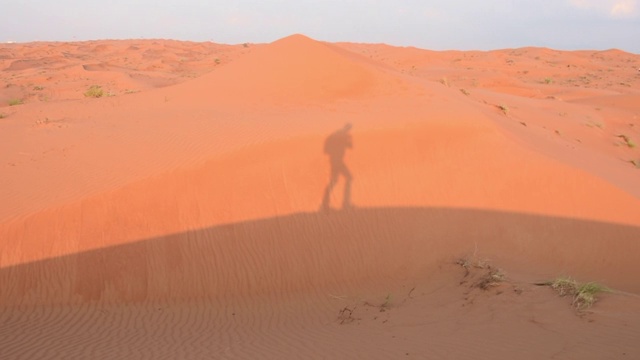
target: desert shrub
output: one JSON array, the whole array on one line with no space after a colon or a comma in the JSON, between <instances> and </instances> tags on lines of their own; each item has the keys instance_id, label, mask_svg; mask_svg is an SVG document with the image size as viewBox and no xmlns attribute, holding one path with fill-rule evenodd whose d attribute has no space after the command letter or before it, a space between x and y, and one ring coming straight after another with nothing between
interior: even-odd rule
<instances>
[{"instance_id":1,"label":"desert shrub","mask_svg":"<svg viewBox=\"0 0 640 360\"><path fill-rule=\"evenodd\" d=\"M561 296L572 296L572 304L576 309L581 310L591 307L597 300L597 294L604 292L610 292L611 290L600 284L594 282L582 283L582 284L571 278L567 277L559 277L552 281L547 282L543 284L549 286L557 292Z\"/></svg>"},{"instance_id":2,"label":"desert shrub","mask_svg":"<svg viewBox=\"0 0 640 360\"><path fill-rule=\"evenodd\" d=\"M85 97L88 97L99 98L103 96L104 96L104 92L101 86L96 85L92 85L84 94Z\"/></svg>"}]
</instances>

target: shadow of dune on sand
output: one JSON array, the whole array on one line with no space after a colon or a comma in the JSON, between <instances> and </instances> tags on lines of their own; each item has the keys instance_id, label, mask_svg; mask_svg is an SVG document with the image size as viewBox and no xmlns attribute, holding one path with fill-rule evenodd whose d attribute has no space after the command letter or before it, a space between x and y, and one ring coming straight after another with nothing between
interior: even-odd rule
<instances>
[{"instance_id":1,"label":"shadow of dune on sand","mask_svg":"<svg viewBox=\"0 0 640 360\"><path fill-rule=\"evenodd\" d=\"M506 267L536 268L540 275L556 276L566 274L602 282L617 289L639 293L640 285L633 277L640 245L640 227L583 220L481 210L441 208L391 208L361 208L329 213L303 213L205 228L0 269L0 306L100 303L106 304L155 302L206 301L226 302L236 299L298 293L312 293L332 289L344 289L388 283L428 272L443 261L451 261L477 251Z\"/></svg>"}]
</instances>

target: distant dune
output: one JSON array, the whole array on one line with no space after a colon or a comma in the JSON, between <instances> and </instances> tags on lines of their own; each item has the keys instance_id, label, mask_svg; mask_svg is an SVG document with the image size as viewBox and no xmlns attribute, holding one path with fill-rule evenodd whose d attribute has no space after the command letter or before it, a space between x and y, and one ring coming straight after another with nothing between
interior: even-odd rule
<instances>
[{"instance_id":1,"label":"distant dune","mask_svg":"<svg viewBox=\"0 0 640 360\"><path fill-rule=\"evenodd\" d=\"M376 44L327 43L294 34L269 44L227 45L160 40L134 40L51 43L0 44L0 267L0 359L266 358L565 359L640 359L640 283L636 273L640 234L640 56L619 51L563 51L540 48L441 52ZM547 286L534 285L562 276L601 283L615 291L603 293L591 308L578 310ZM321 206L328 188L330 209Z\"/></svg>"}]
</instances>

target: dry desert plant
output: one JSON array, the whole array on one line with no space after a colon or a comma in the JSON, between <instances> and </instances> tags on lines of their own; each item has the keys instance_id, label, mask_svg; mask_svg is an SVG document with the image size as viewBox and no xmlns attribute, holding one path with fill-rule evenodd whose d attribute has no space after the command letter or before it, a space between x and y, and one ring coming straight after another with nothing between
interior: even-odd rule
<instances>
[{"instance_id":1,"label":"dry desert plant","mask_svg":"<svg viewBox=\"0 0 640 360\"><path fill-rule=\"evenodd\" d=\"M380 312L383 312L390 308L392 297L390 293L385 297L385 301L380 305Z\"/></svg>"},{"instance_id":2,"label":"dry desert plant","mask_svg":"<svg viewBox=\"0 0 640 360\"><path fill-rule=\"evenodd\" d=\"M597 300L597 294L611 291L610 289L600 284L594 282L580 283L569 277L560 277L553 280L536 284L538 285L549 286L561 296L572 296L572 305L578 310L583 310L591 307Z\"/></svg>"},{"instance_id":3,"label":"dry desert plant","mask_svg":"<svg viewBox=\"0 0 640 360\"><path fill-rule=\"evenodd\" d=\"M89 88L84 94L85 97L89 97L98 98L104 96L104 92L101 86L95 85L93 85L89 87Z\"/></svg>"},{"instance_id":4,"label":"dry desert plant","mask_svg":"<svg viewBox=\"0 0 640 360\"><path fill-rule=\"evenodd\" d=\"M338 316L338 321L340 321L340 324L346 324L351 323L359 319L353 316L353 314L357 307L357 305L356 305L352 308L348 308L350 307L346 306L339 311Z\"/></svg>"},{"instance_id":5,"label":"dry desert plant","mask_svg":"<svg viewBox=\"0 0 640 360\"><path fill-rule=\"evenodd\" d=\"M586 126L591 127L596 127L600 129L602 129L604 128L604 124L602 122L598 121L591 121L586 123Z\"/></svg>"},{"instance_id":6,"label":"dry desert plant","mask_svg":"<svg viewBox=\"0 0 640 360\"><path fill-rule=\"evenodd\" d=\"M475 279L471 286L482 290L486 290L499 285L506 280L506 276L503 270L490 265L487 260L471 260L467 258L462 258L455 262L465 269L465 278L471 275L472 269L483 272L479 275L473 275ZM467 282L465 279L460 284Z\"/></svg>"},{"instance_id":7,"label":"dry desert plant","mask_svg":"<svg viewBox=\"0 0 640 360\"><path fill-rule=\"evenodd\" d=\"M625 144L630 148L635 148L636 146L635 142L628 136L624 134L621 134L616 136L622 138Z\"/></svg>"},{"instance_id":8,"label":"dry desert plant","mask_svg":"<svg viewBox=\"0 0 640 360\"><path fill-rule=\"evenodd\" d=\"M8 105L11 106L19 105L23 104L23 100L21 99L11 99L10 101L9 99Z\"/></svg>"},{"instance_id":9,"label":"dry desert plant","mask_svg":"<svg viewBox=\"0 0 640 360\"><path fill-rule=\"evenodd\" d=\"M504 281L506 277L504 273L501 269L490 266L488 266L487 271L484 275L476 284L477 287L483 290L487 290L492 287L497 286Z\"/></svg>"},{"instance_id":10,"label":"dry desert plant","mask_svg":"<svg viewBox=\"0 0 640 360\"><path fill-rule=\"evenodd\" d=\"M577 290L572 303L575 307L579 309L583 309L591 307L595 302L597 300L596 295L603 292L611 292L608 288L600 284L593 282L589 282L578 286Z\"/></svg>"}]
</instances>

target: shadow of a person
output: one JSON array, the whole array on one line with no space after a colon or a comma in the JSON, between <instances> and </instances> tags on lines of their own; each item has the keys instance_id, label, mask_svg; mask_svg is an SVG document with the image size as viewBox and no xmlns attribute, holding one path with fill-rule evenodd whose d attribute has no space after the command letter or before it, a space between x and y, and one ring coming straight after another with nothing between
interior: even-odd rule
<instances>
[{"instance_id":1,"label":"shadow of a person","mask_svg":"<svg viewBox=\"0 0 640 360\"><path fill-rule=\"evenodd\" d=\"M351 149L353 146L351 134L349 132L353 126L348 122L343 128L336 131L327 137L324 144L324 152L329 158L331 173L329 182L325 189L321 209L325 211L330 209L330 201L331 193L341 174L345 180L345 186L343 196L342 208L346 209L351 207L351 202L350 198L352 177L351 173L344 162L344 156L347 149Z\"/></svg>"}]
</instances>

